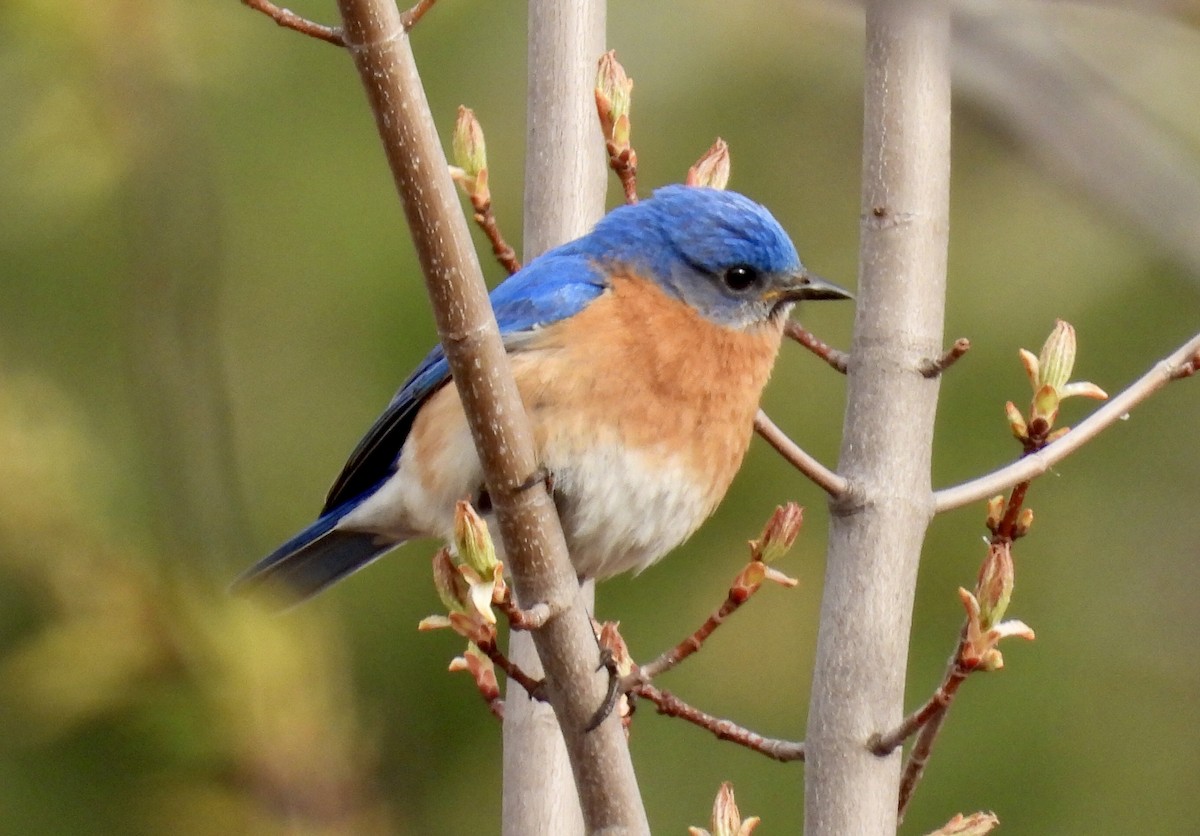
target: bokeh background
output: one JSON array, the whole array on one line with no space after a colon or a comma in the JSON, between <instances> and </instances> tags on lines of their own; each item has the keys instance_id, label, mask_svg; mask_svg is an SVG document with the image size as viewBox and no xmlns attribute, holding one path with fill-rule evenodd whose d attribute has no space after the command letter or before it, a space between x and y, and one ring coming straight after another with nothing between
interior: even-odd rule
<instances>
[{"instance_id":1,"label":"bokeh background","mask_svg":"<svg viewBox=\"0 0 1200 836\"><path fill-rule=\"evenodd\" d=\"M411 248L357 78L341 51L280 29L235 2L7 0L0 8L0 831L11 833L461 833L499 830L498 729L465 676L444 671L461 644L450 634L417 634L416 621L439 608L427 571L433 543L414 544L299 610L274 618L223 594L230 577L310 520L348 451L435 337ZM934 481L946 486L1002 465L1015 455L1002 404L1029 396L1016 349L1037 349L1058 316L1079 329L1077 376L1116 392L1200 328L1200 40L1195 3L1085 4L1017 2L959 7L948 337L969 336L975 348L943 381ZM1037 629L1037 642L1008 646L1005 671L969 680L949 720L904 831L923 834L959 811L996 810L1007 834L1193 833L1200 778L1200 690L1195 603L1200 592L1200 382L1174 384L1033 487L1034 533L1020 544L1013 614ZM794 236L809 267L852 286L856 269L863 26L857 8L834 3L612 3L609 39L637 83L633 115L643 191L677 179L718 134L733 146L734 187L769 205ZM648 659L692 629L719 600L772 506L791 498L808 506L806 532L782 568L803 580L797 591L767 590L663 685L701 706L775 736L803 736L828 516L820 493L758 441L726 504L683 550L642 575L602 585L598 612L619 621L636 658ZM497 212L510 238L518 241L523 163L524 5L444 0L413 38L435 115L446 133L461 102L475 108L487 131ZM802 765L778 765L643 709L631 743L655 833L704 824L718 783L732 779L744 812L763 816L762 833L796 832L802 817ZM910 663L909 704L923 700L939 677L963 616L954 589L971 583L983 551L982 506L936 520L923 559ZM836 461L844 382L796 346L788 346L766 399L767 410L816 456ZM851 308L814 305L804 323L835 345L848 344ZM333 4L304 0L292 8L329 22ZM1091 404L1068 402L1066 419L1078 421Z\"/></svg>"}]
</instances>

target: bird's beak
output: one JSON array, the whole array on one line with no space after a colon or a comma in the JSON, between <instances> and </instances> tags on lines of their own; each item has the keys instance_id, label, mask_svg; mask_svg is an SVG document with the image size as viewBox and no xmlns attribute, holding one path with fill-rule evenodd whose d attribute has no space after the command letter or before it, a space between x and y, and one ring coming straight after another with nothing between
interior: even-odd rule
<instances>
[{"instance_id":1,"label":"bird's beak","mask_svg":"<svg viewBox=\"0 0 1200 836\"><path fill-rule=\"evenodd\" d=\"M853 294L838 285L806 271L800 271L784 278L777 292L779 297L790 301L813 300L829 300L854 299Z\"/></svg>"}]
</instances>

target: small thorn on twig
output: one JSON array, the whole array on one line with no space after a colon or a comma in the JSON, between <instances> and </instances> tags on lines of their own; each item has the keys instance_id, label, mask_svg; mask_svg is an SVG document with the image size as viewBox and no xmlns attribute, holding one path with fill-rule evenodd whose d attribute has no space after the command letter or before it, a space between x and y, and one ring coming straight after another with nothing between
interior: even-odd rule
<instances>
[{"instance_id":1,"label":"small thorn on twig","mask_svg":"<svg viewBox=\"0 0 1200 836\"><path fill-rule=\"evenodd\" d=\"M405 32L411 31L420 21L423 17L435 4L436 0L422 0L401 14L401 22L404 28Z\"/></svg>"},{"instance_id":2,"label":"small thorn on twig","mask_svg":"<svg viewBox=\"0 0 1200 836\"><path fill-rule=\"evenodd\" d=\"M242 0L243 4L266 15L276 22L280 27L288 28L319 40L341 47L346 45L340 28L326 26L309 20L287 9L279 7L267 0Z\"/></svg>"},{"instance_id":3,"label":"small thorn on twig","mask_svg":"<svg viewBox=\"0 0 1200 836\"><path fill-rule=\"evenodd\" d=\"M1196 351L1188 360L1181 364L1179 368L1174 371L1171 376L1171 380L1181 380L1196 374L1200 367L1200 351Z\"/></svg>"},{"instance_id":4,"label":"small thorn on twig","mask_svg":"<svg viewBox=\"0 0 1200 836\"><path fill-rule=\"evenodd\" d=\"M847 372L849 356L848 354L832 347L820 340L801 325L793 320L788 320L785 324L785 335L806 348L829 365L833 369L843 374Z\"/></svg>"},{"instance_id":5,"label":"small thorn on twig","mask_svg":"<svg viewBox=\"0 0 1200 836\"><path fill-rule=\"evenodd\" d=\"M924 361L919 368L920 373L925 377L931 379L936 377L949 368L967 353L971 347L970 341L965 338L959 338L953 344L941 357Z\"/></svg>"}]
</instances>

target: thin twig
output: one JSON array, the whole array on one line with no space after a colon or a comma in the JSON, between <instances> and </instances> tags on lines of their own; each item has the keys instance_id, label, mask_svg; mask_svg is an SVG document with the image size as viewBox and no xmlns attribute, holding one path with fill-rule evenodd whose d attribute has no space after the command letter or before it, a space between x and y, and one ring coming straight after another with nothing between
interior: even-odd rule
<instances>
[{"instance_id":1,"label":"thin twig","mask_svg":"<svg viewBox=\"0 0 1200 836\"><path fill-rule=\"evenodd\" d=\"M637 186L637 156L630 147L619 151L613 142L609 141L606 145L610 167L616 175L622 186L626 204L634 204L638 203Z\"/></svg>"},{"instance_id":2,"label":"thin twig","mask_svg":"<svg viewBox=\"0 0 1200 836\"><path fill-rule=\"evenodd\" d=\"M659 675L673 668L700 649L711 634L734 612L748 601L753 592L747 595L743 589L740 593L731 588L725 600L706 620L701 626L685 639L650 662L639 667L637 672L632 675L638 682L647 682Z\"/></svg>"},{"instance_id":3,"label":"thin twig","mask_svg":"<svg viewBox=\"0 0 1200 836\"><path fill-rule=\"evenodd\" d=\"M786 460L805 476L833 497L841 497L847 492L849 483L846 479L828 468L802 449L760 409L754 418L754 429L763 438Z\"/></svg>"},{"instance_id":4,"label":"thin twig","mask_svg":"<svg viewBox=\"0 0 1200 836\"><path fill-rule=\"evenodd\" d=\"M869 749L877 755L886 756L900 746L911 736L928 724L935 714L947 711L960 686L970 671L961 664L962 651L966 628L965 624L958 645L947 667L941 683L928 700L919 708L905 717L897 727L885 733L873 735L868 742Z\"/></svg>"},{"instance_id":5,"label":"thin twig","mask_svg":"<svg viewBox=\"0 0 1200 836\"><path fill-rule=\"evenodd\" d=\"M474 212L473 218L490 242L493 254L496 259L511 276L521 269L521 264L517 257L513 248L508 244L500 230L492 210L491 200L479 201L472 195L471 201Z\"/></svg>"},{"instance_id":6,"label":"thin twig","mask_svg":"<svg viewBox=\"0 0 1200 836\"><path fill-rule=\"evenodd\" d=\"M1046 447L994 472L962 484L935 492L935 512L943 512L988 498L1045 473L1110 426L1127 415L1132 409L1169 383L1194 373L1200 346L1199 333L1173 353L1156 364L1144 375L1063 436Z\"/></svg>"},{"instance_id":7,"label":"thin twig","mask_svg":"<svg viewBox=\"0 0 1200 836\"><path fill-rule=\"evenodd\" d=\"M803 522L803 509L796 503L790 502L777 507L765 525L759 538L749 541L750 559L732 580L724 600L693 633L678 644L647 664L641 666L627 676L627 681L622 683L626 692L636 685L646 682L671 669L702 648L706 640L736 611L750 600L768 580L788 588L796 586L799 582L767 565L788 551L800 532ZM622 641L619 649L627 655L627 649Z\"/></svg>"},{"instance_id":8,"label":"thin twig","mask_svg":"<svg viewBox=\"0 0 1200 836\"><path fill-rule=\"evenodd\" d=\"M922 727L904 765L899 790L897 807L899 822L903 819L916 787L922 776L934 743L946 715L947 708L941 708L933 713Z\"/></svg>"},{"instance_id":9,"label":"thin twig","mask_svg":"<svg viewBox=\"0 0 1200 836\"><path fill-rule=\"evenodd\" d=\"M966 354L972 348L969 340L965 338L960 338L939 358L927 360L920 368L921 374L927 378L936 377L949 368Z\"/></svg>"},{"instance_id":10,"label":"thin twig","mask_svg":"<svg viewBox=\"0 0 1200 836\"><path fill-rule=\"evenodd\" d=\"M419 0L419 2L401 14L401 21L405 31L411 31L420 21L423 17L433 6L437 0Z\"/></svg>"},{"instance_id":11,"label":"thin twig","mask_svg":"<svg viewBox=\"0 0 1200 836\"><path fill-rule=\"evenodd\" d=\"M834 348L823 342L797 322L789 319L785 323L784 335L795 341L809 350L835 370L842 374L847 372L849 356L847 353Z\"/></svg>"},{"instance_id":12,"label":"thin twig","mask_svg":"<svg viewBox=\"0 0 1200 836\"><path fill-rule=\"evenodd\" d=\"M476 644L480 649L496 667L503 671L508 678L516 682L534 699L542 699L543 681L535 679L514 663L510 661L504 653L500 651L495 641L490 641Z\"/></svg>"},{"instance_id":13,"label":"thin twig","mask_svg":"<svg viewBox=\"0 0 1200 836\"><path fill-rule=\"evenodd\" d=\"M804 761L804 743L765 737L730 721L716 717L694 707L667 692L646 683L634 688L634 693L654 703L660 714L679 718L709 731L719 739L730 741L781 762Z\"/></svg>"},{"instance_id":14,"label":"thin twig","mask_svg":"<svg viewBox=\"0 0 1200 836\"><path fill-rule=\"evenodd\" d=\"M289 10L275 5L268 0L242 0L243 4L268 16L280 26L337 46L344 47L345 42L340 28L327 26L311 21Z\"/></svg>"}]
</instances>

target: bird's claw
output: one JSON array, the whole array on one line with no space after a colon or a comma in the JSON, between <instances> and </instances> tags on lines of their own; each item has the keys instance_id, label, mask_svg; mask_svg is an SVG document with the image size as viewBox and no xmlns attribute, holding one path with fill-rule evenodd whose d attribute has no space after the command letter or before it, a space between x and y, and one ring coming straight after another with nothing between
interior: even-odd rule
<instances>
[{"instance_id":1,"label":"bird's claw","mask_svg":"<svg viewBox=\"0 0 1200 836\"><path fill-rule=\"evenodd\" d=\"M622 680L613 653L607 648L601 647L600 652L600 662L596 670L605 669L608 673L608 684L605 698L586 726L584 732L590 732L599 727L616 706L618 700L621 693Z\"/></svg>"}]
</instances>

